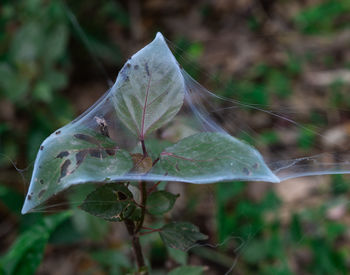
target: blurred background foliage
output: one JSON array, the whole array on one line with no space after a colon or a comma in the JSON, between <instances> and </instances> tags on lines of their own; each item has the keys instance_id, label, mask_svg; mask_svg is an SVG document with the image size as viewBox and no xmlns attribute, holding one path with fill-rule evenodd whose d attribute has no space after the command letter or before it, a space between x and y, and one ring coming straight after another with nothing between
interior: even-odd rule
<instances>
[{"instance_id":1,"label":"blurred background foliage","mask_svg":"<svg viewBox=\"0 0 350 275\"><path fill-rule=\"evenodd\" d=\"M0 7L0 239L1 265L5 274L124 274L132 269L132 262L124 228L117 224L108 224L76 209L60 214L37 213L21 216L20 211L35 156L41 141L56 129L67 123L86 109L104 93L122 65L129 56L151 40L158 30L168 38L178 60L194 78L220 95L264 107L290 105L304 110L296 116L303 126L308 126L308 120L319 127L328 125L322 134L332 131L346 139L338 141L340 150L349 149L350 116L344 111L350 109L350 55L348 50L350 41L350 2L346 0L281 1L273 0L218 1L200 0L192 3L184 0L170 1L149 0L145 1L39 0L3 1ZM187 220L197 224L210 238L209 242L218 246L201 246L184 253L164 247L156 234L143 239L153 274L164 274L174 267L188 264L205 267L204 274L223 274L232 267L231 274L347 274L350 267L349 194L349 177L340 175L291 180L278 185L239 182L200 186L181 184L169 184L168 188L182 194L174 210L165 219ZM284 133L274 126L274 119L267 115L256 115L252 109L246 125L257 130L254 136L239 136L254 144L260 144L265 152L302 151L317 152L317 147L326 146L318 136L300 127L290 133ZM82 194L72 191L68 200L73 203ZM201 274L204 270L194 268L182 274ZM14 166L27 169L17 171Z\"/></svg>"}]
</instances>

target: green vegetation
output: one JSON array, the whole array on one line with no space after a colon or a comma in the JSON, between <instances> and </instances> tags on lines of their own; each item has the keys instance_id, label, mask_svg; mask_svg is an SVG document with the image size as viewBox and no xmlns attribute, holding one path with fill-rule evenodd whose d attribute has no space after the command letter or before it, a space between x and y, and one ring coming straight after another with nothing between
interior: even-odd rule
<instances>
[{"instance_id":1,"label":"green vegetation","mask_svg":"<svg viewBox=\"0 0 350 275\"><path fill-rule=\"evenodd\" d=\"M104 82L104 75L95 64L84 44L105 66L108 75L114 76L126 59L126 49L141 42L132 36L136 14L131 14L130 7L117 1L107 1L102 4L92 1L64 1L82 25L86 35L84 43L81 34L68 17L63 2L58 0L45 1L31 0L27 1L4 1L0 8L0 42L0 195L1 245L0 274L46 274L64 263L75 274L86 274L88 269L100 274L125 274L136 271L134 261L130 253L131 241L127 241L123 228L106 220L116 219L104 213L108 209L133 219L136 224L140 221L140 207L128 204L131 197L128 191L121 192L129 199L122 203L99 200L105 220L74 207L76 202L100 192L110 194L116 192L113 187L86 186L84 191L71 189L64 204L73 210L58 214L42 213L20 214L24 196L23 180L10 163L9 158L21 168L29 167L23 174L28 183L32 163L42 141L52 132L72 120L82 107L76 103L76 93L85 94L89 104L103 93L102 89L89 98L86 81ZM349 269L348 204L350 194L349 177L341 175L317 179L317 187L305 190L306 195L293 199L287 198L273 186L264 184L262 189L254 189L261 183L229 182L206 186L179 184L177 188L162 182L147 197L149 216L146 223L153 229L160 229L173 220L190 221L198 226L209 238L199 243L219 244L217 247L196 247L186 252L166 246L163 242L172 242L157 231L140 238L150 274L206 274L211 271L224 274L234 263L233 274L346 274ZM197 6L200 25L196 38L205 36L203 29L230 51L234 50L220 41L220 30L246 24L247 29L232 30L232 38L244 31L257 38L248 42L270 48L236 71L225 72L226 55L219 64L204 58L211 50L206 42L193 42L194 39L167 21L172 16L159 7L142 6L145 41L149 41L156 30L168 30L165 35L174 43L174 53L187 72L210 88L221 95L268 109L291 102L311 104L307 95L316 96L315 105L301 112L289 113L289 109L277 109L283 114L301 121L301 126L334 124L344 126L350 118L343 111L350 108L350 92L348 83L340 78L316 87L308 82L305 76L311 71L330 71L343 68L348 70L350 64L346 57L347 45L318 44L319 39L335 38L349 30L349 0L320 0L310 5L298 4L290 10L287 1L271 1L271 6L260 12L260 4L246 10L239 5L233 10L202 2ZM257 116L247 125L256 131L236 135L269 152L292 151L316 152L322 144L319 135L297 126L291 145L287 149L279 120L267 115L263 122ZM283 41L290 33L298 35L296 46ZM280 33L270 26L273 20L281 20L283 28ZM237 120L257 111L248 109L238 112ZM164 144L160 150L149 153L152 159L170 144ZM212 80L202 71L218 72ZM205 239L194 226L196 240ZM281 11L293 10L292 14L280 15ZM305 47L312 39L316 41L311 48ZM146 141L146 148L153 147L150 139ZM226 23L227 17L234 17L236 21ZM140 233L147 233L152 230L143 229ZM83 206L88 210L90 200ZM246 50L242 46L239 55ZM315 187L314 182L305 182ZM266 11L269 19L264 18Z\"/></svg>"}]
</instances>

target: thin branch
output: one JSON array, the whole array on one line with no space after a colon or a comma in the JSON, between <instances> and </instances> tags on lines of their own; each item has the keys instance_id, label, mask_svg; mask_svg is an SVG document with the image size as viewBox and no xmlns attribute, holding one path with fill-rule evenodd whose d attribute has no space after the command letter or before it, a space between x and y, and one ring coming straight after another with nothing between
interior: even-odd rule
<instances>
[{"instance_id":1,"label":"thin branch","mask_svg":"<svg viewBox=\"0 0 350 275\"><path fill-rule=\"evenodd\" d=\"M144 157L147 157L148 155L145 144L144 140L140 140L141 144Z\"/></svg>"},{"instance_id":2,"label":"thin branch","mask_svg":"<svg viewBox=\"0 0 350 275\"><path fill-rule=\"evenodd\" d=\"M153 161L152 166L152 167L156 165L155 164L160 160L160 157L159 157Z\"/></svg>"},{"instance_id":3,"label":"thin branch","mask_svg":"<svg viewBox=\"0 0 350 275\"><path fill-rule=\"evenodd\" d=\"M154 228L153 228L142 226L141 229L148 230L154 230Z\"/></svg>"},{"instance_id":4,"label":"thin branch","mask_svg":"<svg viewBox=\"0 0 350 275\"><path fill-rule=\"evenodd\" d=\"M136 260L139 270L141 270L144 266L145 268L145 263L143 255L142 250L140 243L139 238L135 233L135 226L132 220L125 220L124 222L126 226L128 232L131 237L132 235L132 244Z\"/></svg>"},{"instance_id":5,"label":"thin branch","mask_svg":"<svg viewBox=\"0 0 350 275\"><path fill-rule=\"evenodd\" d=\"M162 181L159 181L153 185L147 192L148 193L150 193L154 191L161 182Z\"/></svg>"},{"instance_id":6,"label":"thin branch","mask_svg":"<svg viewBox=\"0 0 350 275\"><path fill-rule=\"evenodd\" d=\"M146 232L141 232L137 234L140 236L142 236L154 233L159 232L162 230L160 229L152 229L154 230L150 230Z\"/></svg>"}]
</instances>

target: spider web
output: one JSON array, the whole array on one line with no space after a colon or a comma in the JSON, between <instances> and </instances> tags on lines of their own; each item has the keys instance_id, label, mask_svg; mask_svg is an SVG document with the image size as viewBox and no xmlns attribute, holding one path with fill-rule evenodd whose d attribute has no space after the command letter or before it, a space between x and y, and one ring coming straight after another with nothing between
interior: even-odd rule
<instances>
[{"instance_id":1,"label":"spider web","mask_svg":"<svg viewBox=\"0 0 350 275\"><path fill-rule=\"evenodd\" d=\"M344 174L350 171L349 153L345 152L323 152L320 144L312 147L318 149L316 153L299 150L277 150L269 148L258 138L259 132L250 127L249 116L266 116L274 123L272 127L281 133L289 131L304 131L314 136L313 143L332 142L324 133L328 125L313 125L308 121L299 122L291 116L300 114L295 110L285 115L271 107L267 109L260 106L226 98L209 91L192 78L179 64L168 47L162 34L158 33L153 41L131 57L120 71L114 84L94 105L72 122L56 131L44 141L39 150L34 166L31 182L22 212L25 213L40 205L52 197L74 185L86 183L97 183L125 181L168 181L187 182L200 184L234 180L278 182L296 177L332 174ZM154 167L141 171L135 168L134 155L145 153L144 145L147 147L149 158ZM250 137L251 143L241 140L243 136ZM141 159L140 164L145 165Z\"/></svg>"}]
</instances>

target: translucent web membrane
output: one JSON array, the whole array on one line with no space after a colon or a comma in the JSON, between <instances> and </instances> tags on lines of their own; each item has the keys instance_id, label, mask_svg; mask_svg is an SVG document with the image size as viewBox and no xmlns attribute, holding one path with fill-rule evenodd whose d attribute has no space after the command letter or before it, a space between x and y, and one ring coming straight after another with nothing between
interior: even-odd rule
<instances>
[{"instance_id":1,"label":"translucent web membrane","mask_svg":"<svg viewBox=\"0 0 350 275\"><path fill-rule=\"evenodd\" d=\"M304 129L304 127L291 120L267 110L217 96L204 88L187 74L178 63L159 32L153 41L130 58L123 67L111 89L89 109L75 120L51 134L41 145L35 162L32 176L22 213L26 213L39 207L50 198L72 186L85 183L103 183L125 181L170 181L187 182L199 184L235 180L278 182L285 179L302 176L341 173L348 173L350 165L347 159L337 154L320 154L311 157L300 155L295 152L287 157L276 156L257 143L253 146L237 138L246 133L255 133L248 126L247 110L252 110L259 114L265 114L288 123L292 127Z\"/></svg>"},{"instance_id":2,"label":"translucent web membrane","mask_svg":"<svg viewBox=\"0 0 350 275\"><path fill-rule=\"evenodd\" d=\"M251 141L263 156L265 163L278 179L278 181L283 181L288 179L306 176L337 174L348 174L350 171L350 153L348 148L341 148L342 144L348 144L344 139L348 139L346 124L343 128L325 124L326 117L321 117L317 118L322 122L317 123L307 120L309 115L304 111L286 107L276 107L270 106L266 109L259 106L230 99L214 94L202 86L184 71L182 71L185 81L187 90L192 101L191 107L193 112L202 123L204 129L215 132L222 132L235 137L242 137ZM254 129L250 126L249 119L253 117L256 119L260 116L271 123L270 127L274 131L281 134L281 144L275 148L268 148L263 140L259 137L261 133ZM302 141L308 150L298 150L297 145L292 142L297 143L301 133L311 138ZM327 115L332 116L332 113L336 113L340 110L323 107L327 111ZM324 151L323 147L332 148L333 152L328 152ZM284 142L283 138L283 132L288 136ZM303 123L297 121L299 117L303 119ZM305 111L312 113L311 108ZM273 181L266 178L263 181ZM332 131L327 128L334 128Z\"/></svg>"}]
</instances>

